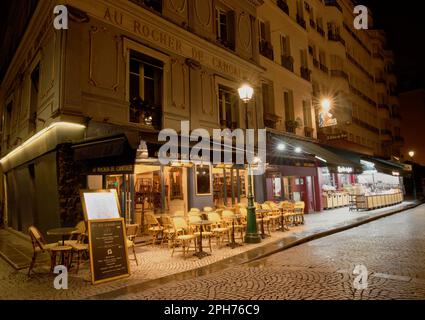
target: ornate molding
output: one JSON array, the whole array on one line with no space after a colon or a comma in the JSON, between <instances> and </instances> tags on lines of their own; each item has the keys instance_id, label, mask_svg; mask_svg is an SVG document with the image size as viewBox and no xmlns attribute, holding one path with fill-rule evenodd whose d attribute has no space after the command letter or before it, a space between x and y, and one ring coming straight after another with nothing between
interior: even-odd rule
<instances>
[{"instance_id":1,"label":"ornate molding","mask_svg":"<svg viewBox=\"0 0 425 320\"><path fill-rule=\"evenodd\" d=\"M115 46L115 64L114 68L115 74L115 82L110 86L103 86L98 84L99 80L96 81L94 74L94 67L95 63L94 54L95 52L94 47L95 35L101 32L108 33L107 29L104 27L100 27L92 26L89 32L90 36L89 37L89 83L98 88L106 89L116 91L119 86L119 75L120 71L119 64L119 45L121 41L119 37L114 36Z\"/></svg>"}]
</instances>

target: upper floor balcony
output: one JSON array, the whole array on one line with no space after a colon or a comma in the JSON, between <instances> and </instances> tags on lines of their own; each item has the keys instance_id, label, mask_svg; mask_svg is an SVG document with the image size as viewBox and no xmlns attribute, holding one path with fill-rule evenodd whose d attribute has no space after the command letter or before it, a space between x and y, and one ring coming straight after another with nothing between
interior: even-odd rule
<instances>
[{"instance_id":1,"label":"upper floor balcony","mask_svg":"<svg viewBox=\"0 0 425 320\"><path fill-rule=\"evenodd\" d=\"M342 7L337 0L326 0L324 1L326 6L331 6L337 8L340 12L344 12L343 11Z\"/></svg>"},{"instance_id":2,"label":"upper floor balcony","mask_svg":"<svg viewBox=\"0 0 425 320\"><path fill-rule=\"evenodd\" d=\"M274 50L272 45L271 42L263 40L259 42L259 48L260 54L267 58L271 60L274 60Z\"/></svg>"},{"instance_id":3,"label":"upper floor balcony","mask_svg":"<svg viewBox=\"0 0 425 320\"><path fill-rule=\"evenodd\" d=\"M306 22L305 20L301 15L297 14L296 19L297 22L302 28L306 29Z\"/></svg>"},{"instance_id":4,"label":"upper floor balcony","mask_svg":"<svg viewBox=\"0 0 425 320\"><path fill-rule=\"evenodd\" d=\"M300 70L300 74L302 78L308 81L311 81L311 70L307 67L301 67Z\"/></svg>"},{"instance_id":5,"label":"upper floor balcony","mask_svg":"<svg viewBox=\"0 0 425 320\"><path fill-rule=\"evenodd\" d=\"M287 0L278 0L277 2L277 6L284 12L288 15L289 15L289 7L286 1Z\"/></svg>"},{"instance_id":6,"label":"upper floor balcony","mask_svg":"<svg viewBox=\"0 0 425 320\"><path fill-rule=\"evenodd\" d=\"M288 56L284 55L282 56L281 57L281 62L282 66L286 68L288 70L292 72L294 71L294 60L292 56Z\"/></svg>"},{"instance_id":7,"label":"upper floor balcony","mask_svg":"<svg viewBox=\"0 0 425 320\"><path fill-rule=\"evenodd\" d=\"M346 43L344 39L342 38L340 34L329 31L328 34L328 38L330 41L339 42L344 46L346 45Z\"/></svg>"}]
</instances>

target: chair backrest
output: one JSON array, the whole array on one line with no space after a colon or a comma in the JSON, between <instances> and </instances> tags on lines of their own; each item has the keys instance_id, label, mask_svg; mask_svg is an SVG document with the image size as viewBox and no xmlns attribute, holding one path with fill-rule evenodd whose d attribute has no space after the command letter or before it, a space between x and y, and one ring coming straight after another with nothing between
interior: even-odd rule
<instances>
[{"instance_id":1,"label":"chair backrest","mask_svg":"<svg viewBox=\"0 0 425 320\"><path fill-rule=\"evenodd\" d=\"M86 225L85 221L80 221L80 223L79 221L75 227L77 230L77 232L81 234L86 233L87 229L86 230Z\"/></svg>"},{"instance_id":2,"label":"chair backrest","mask_svg":"<svg viewBox=\"0 0 425 320\"><path fill-rule=\"evenodd\" d=\"M183 230L187 230L188 229L188 225L184 217L178 216L172 218L174 229L177 231Z\"/></svg>"},{"instance_id":3,"label":"chair backrest","mask_svg":"<svg viewBox=\"0 0 425 320\"><path fill-rule=\"evenodd\" d=\"M271 210L271 207L268 205L270 204L264 203L261 205L261 209L266 210Z\"/></svg>"},{"instance_id":4,"label":"chair backrest","mask_svg":"<svg viewBox=\"0 0 425 320\"><path fill-rule=\"evenodd\" d=\"M205 212L209 213L207 212L213 212L213 208L211 207L204 207L203 211L204 209L204 213Z\"/></svg>"},{"instance_id":5,"label":"chair backrest","mask_svg":"<svg viewBox=\"0 0 425 320\"><path fill-rule=\"evenodd\" d=\"M294 211L301 213L303 213L305 208L305 203L303 201L299 201L294 204Z\"/></svg>"},{"instance_id":6,"label":"chair backrest","mask_svg":"<svg viewBox=\"0 0 425 320\"><path fill-rule=\"evenodd\" d=\"M247 216L247 209L245 208L240 208L239 211L240 209L240 213L245 219Z\"/></svg>"},{"instance_id":7,"label":"chair backrest","mask_svg":"<svg viewBox=\"0 0 425 320\"><path fill-rule=\"evenodd\" d=\"M150 227L151 226L158 226L159 224L158 220L157 219L154 214L149 212L150 213L145 213L145 219L146 225Z\"/></svg>"},{"instance_id":8,"label":"chair backrest","mask_svg":"<svg viewBox=\"0 0 425 320\"><path fill-rule=\"evenodd\" d=\"M136 236L138 232L139 225L137 224L129 224L131 225L126 225L126 233L127 237L131 239L132 238L136 237Z\"/></svg>"},{"instance_id":9,"label":"chair backrest","mask_svg":"<svg viewBox=\"0 0 425 320\"><path fill-rule=\"evenodd\" d=\"M184 211L175 211L173 214L174 217L184 217L185 215Z\"/></svg>"},{"instance_id":10,"label":"chair backrest","mask_svg":"<svg viewBox=\"0 0 425 320\"><path fill-rule=\"evenodd\" d=\"M45 241L40 231L34 226L30 226L28 229L29 235L30 235L34 251L37 247L40 248L42 250L44 250Z\"/></svg>"},{"instance_id":11,"label":"chair backrest","mask_svg":"<svg viewBox=\"0 0 425 320\"><path fill-rule=\"evenodd\" d=\"M234 212L229 210L224 210L222 213L222 218L224 219L228 219L233 217L234 216Z\"/></svg>"},{"instance_id":12,"label":"chair backrest","mask_svg":"<svg viewBox=\"0 0 425 320\"><path fill-rule=\"evenodd\" d=\"M211 212L209 213L208 214L208 220L213 223L216 224L218 224L222 222L220 215L216 212Z\"/></svg>"},{"instance_id":13,"label":"chair backrest","mask_svg":"<svg viewBox=\"0 0 425 320\"><path fill-rule=\"evenodd\" d=\"M195 212L200 213L200 209L196 208L192 208L191 207L190 212Z\"/></svg>"},{"instance_id":14,"label":"chair backrest","mask_svg":"<svg viewBox=\"0 0 425 320\"><path fill-rule=\"evenodd\" d=\"M195 223L203 220L202 219L200 216L201 215L189 215L189 224Z\"/></svg>"}]
</instances>

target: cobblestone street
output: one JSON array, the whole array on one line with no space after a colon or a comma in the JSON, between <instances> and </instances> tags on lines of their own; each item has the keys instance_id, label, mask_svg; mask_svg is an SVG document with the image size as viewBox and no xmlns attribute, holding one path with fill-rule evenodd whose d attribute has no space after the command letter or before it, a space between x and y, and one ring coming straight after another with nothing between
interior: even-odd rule
<instances>
[{"instance_id":1,"label":"cobblestone street","mask_svg":"<svg viewBox=\"0 0 425 320\"><path fill-rule=\"evenodd\" d=\"M425 205L417 208L358 227L353 229L311 242L245 265L232 268L194 279L166 284L158 288L147 290L118 297L120 299L291 299L425 299L425 268L423 264L425 258ZM368 271L368 288L364 290L355 290L353 286L355 275L352 275L355 265L365 265Z\"/></svg>"},{"instance_id":2,"label":"cobblestone street","mask_svg":"<svg viewBox=\"0 0 425 320\"><path fill-rule=\"evenodd\" d=\"M136 248L139 262L137 267L131 255L131 276L125 279L93 286L89 281L88 263L82 266L79 274L69 272L69 290L54 290L53 285L54 275L48 275L48 262L41 260L33 277L28 280L26 268L16 272L5 260L0 258L0 299L83 299L87 298L104 299L155 299L159 298L174 299L178 297L183 299L254 298L328 298L335 297L352 298L357 295L352 288L352 279L346 270L352 269L354 264L365 263L370 272L376 272L401 275L396 266L408 264L409 270L418 272L406 275L417 279L408 283L395 280L394 285L403 286L415 283L421 288L423 284L420 280L425 278L418 263L424 259L424 251L416 252L425 242L424 238L413 238L421 235L418 231L425 225L424 217L425 207L415 213L411 210L397 214L392 218L380 220L372 224L288 250L247 265L240 264L257 256L280 248L286 243L339 227L353 224L360 220L402 209L403 204L392 208L386 208L368 212L351 213L345 208L306 216L305 226L293 227L288 233L273 232L271 237L259 244L240 247L233 250L226 247L218 249L213 244L213 255L204 259L190 258L184 259L179 252L172 258L166 246L160 247L145 246ZM387 259L395 269L389 270L390 265L380 266L381 257L387 255L397 255L394 259ZM391 227L385 227L391 219L409 219L393 229L394 221ZM370 239L370 229L362 229L372 225L379 226L376 237ZM369 279L370 284L393 281L382 277ZM420 297L425 297L424 292L419 290L415 293ZM177 279L191 279L177 284ZM377 244L369 249L371 240ZM344 288L343 292L334 289L338 287ZM332 246L337 238L338 247ZM372 255L372 250L376 250L376 255ZM19 245L25 244L20 240ZM392 230L393 234L387 234Z\"/></svg>"}]
</instances>

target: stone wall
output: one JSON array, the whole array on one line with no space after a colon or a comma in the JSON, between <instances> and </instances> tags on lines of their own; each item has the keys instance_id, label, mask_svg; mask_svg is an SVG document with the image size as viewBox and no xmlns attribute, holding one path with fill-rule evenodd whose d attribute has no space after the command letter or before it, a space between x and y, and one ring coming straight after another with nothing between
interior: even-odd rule
<instances>
[{"instance_id":1,"label":"stone wall","mask_svg":"<svg viewBox=\"0 0 425 320\"><path fill-rule=\"evenodd\" d=\"M79 168L73 160L73 151L70 144L63 144L58 146L57 155L57 164L58 188L59 198L60 218L62 226L74 226L79 221L84 219L82 207L79 192L81 187L80 180Z\"/></svg>"}]
</instances>

